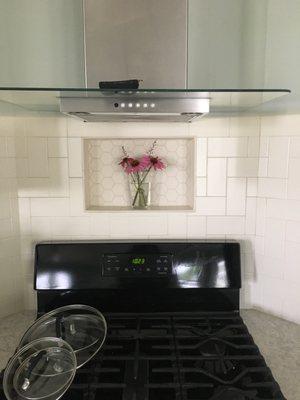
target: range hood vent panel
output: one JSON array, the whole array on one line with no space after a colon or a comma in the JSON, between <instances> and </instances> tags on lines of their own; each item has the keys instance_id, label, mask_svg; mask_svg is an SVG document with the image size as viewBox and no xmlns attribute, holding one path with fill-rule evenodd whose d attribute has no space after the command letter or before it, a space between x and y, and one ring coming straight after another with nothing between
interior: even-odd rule
<instances>
[{"instance_id":1,"label":"range hood vent panel","mask_svg":"<svg viewBox=\"0 0 300 400\"><path fill-rule=\"evenodd\" d=\"M121 121L125 122L140 121L146 122L155 121L184 122L190 122L204 115L209 112L209 98L160 98L120 97L111 97L105 98L93 97L89 98L63 97L60 100L60 110L65 114L82 119L87 122L104 122Z\"/></svg>"}]
</instances>

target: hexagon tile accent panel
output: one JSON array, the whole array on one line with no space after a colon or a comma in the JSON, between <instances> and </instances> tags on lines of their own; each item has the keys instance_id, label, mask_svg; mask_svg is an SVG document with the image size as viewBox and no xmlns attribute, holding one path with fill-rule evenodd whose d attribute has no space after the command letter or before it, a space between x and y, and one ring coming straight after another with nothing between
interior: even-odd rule
<instances>
[{"instance_id":1,"label":"hexagon tile accent panel","mask_svg":"<svg viewBox=\"0 0 300 400\"><path fill-rule=\"evenodd\" d=\"M126 148L129 155L140 156L150 148L154 139L149 138L145 139L112 139L97 138L93 139L84 139L85 177L85 205L87 210L111 211L116 210L131 210L131 201L129 189L129 178L118 164L123 157L122 146ZM151 183L151 208L157 210L192 210L194 206L195 174L195 138L163 138L158 140L155 152L166 162L167 168L162 171L151 172L147 180Z\"/></svg>"}]
</instances>

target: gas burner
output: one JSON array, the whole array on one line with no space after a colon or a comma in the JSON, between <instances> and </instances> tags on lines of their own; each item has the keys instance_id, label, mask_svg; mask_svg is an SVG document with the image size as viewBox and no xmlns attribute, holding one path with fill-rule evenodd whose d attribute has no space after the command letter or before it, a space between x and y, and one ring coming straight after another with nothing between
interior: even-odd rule
<instances>
[{"instance_id":1,"label":"gas burner","mask_svg":"<svg viewBox=\"0 0 300 400\"><path fill-rule=\"evenodd\" d=\"M196 353L201 356L206 357L222 357L229 354L229 348L232 348L232 344L224 340L217 338L213 337L208 339L200 341L192 340L185 340L179 342L179 351L181 352L182 356L187 355L192 355Z\"/></svg>"},{"instance_id":2,"label":"gas burner","mask_svg":"<svg viewBox=\"0 0 300 400\"><path fill-rule=\"evenodd\" d=\"M202 360L196 361L195 366L196 368L208 373L213 376L223 380L224 381L231 381L239 376L241 368L235 361L228 359L224 359L222 356L217 359L213 360Z\"/></svg>"},{"instance_id":3,"label":"gas burner","mask_svg":"<svg viewBox=\"0 0 300 400\"><path fill-rule=\"evenodd\" d=\"M202 356L209 357L222 357L225 355L226 351L226 344L223 342L215 340L208 340L199 345L199 350Z\"/></svg>"},{"instance_id":4,"label":"gas burner","mask_svg":"<svg viewBox=\"0 0 300 400\"><path fill-rule=\"evenodd\" d=\"M248 391L243 390L233 387L218 387L214 396L209 399L210 400L256 400L257 390L246 390Z\"/></svg>"},{"instance_id":5,"label":"gas burner","mask_svg":"<svg viewBox=\"0 0 300 400\"><path fill-rule=\"evenodd\" d=\"M220 338L231 337L235 335L240 335L244 333L243 325L233 323L236 321L215 321L207 318L200 322L190 321L176 321L176 331L178 336L184 336L199 337L203 338L208 337L218 337Z\"/></svg>"}]
</instances>

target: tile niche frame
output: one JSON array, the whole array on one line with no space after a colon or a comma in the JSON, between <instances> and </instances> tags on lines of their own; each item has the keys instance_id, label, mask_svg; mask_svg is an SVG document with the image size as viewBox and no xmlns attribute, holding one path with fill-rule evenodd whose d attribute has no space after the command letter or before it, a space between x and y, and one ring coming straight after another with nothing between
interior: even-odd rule
<instances>
[{"instance_id":1,"label":"tile niche frame","mask_svg":"<svg viewBox=\"0 0 300 400\"><path fill-rule=\"evenodd\" d=\"M147 138L133 137L120 138L114 137L95 137L83 138L84 176L84 205L85 211L94 212L149 212L153 211L174 212L195 212L196 180L196 155L197 142L195 137L176 137ZM155 139L157 139L157 154L167 161L167 168L163 172L159 171L150 176L153 204L145 210L133 209L130 204L130 200L128 178L121 168L118 163L122 156L121 146L124 145L128 152L139 155L148 148Z\"/></svg>"}]
</instances>

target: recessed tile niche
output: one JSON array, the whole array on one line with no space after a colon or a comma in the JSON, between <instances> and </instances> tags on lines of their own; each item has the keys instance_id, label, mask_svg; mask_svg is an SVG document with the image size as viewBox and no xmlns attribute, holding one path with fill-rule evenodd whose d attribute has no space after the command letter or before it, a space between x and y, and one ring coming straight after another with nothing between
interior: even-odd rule
<instances>
[{"instance_id":1,"label":"recessed tile niche","mask_svg":"<svg viewBox=\"0 0 300 400\"><path fill-rule=\"evenodd\" d=\"M130 156L139 156L145 153L151 146L154 140L150 138L144 139L122 139L96 138L94 139L84 139L84 157L85 209L92 211L131 211L141 212L137 210L132 210L129 188L129 178L118 164L123 157L122 148L123 145ZM147 210L194 210L195 172L195 140L191 138L164 138L158 139L155 152L167 163L167 168L162 171L150 171L148 180L151 184L151 206Z\"/></svg>"}]
</instances>

